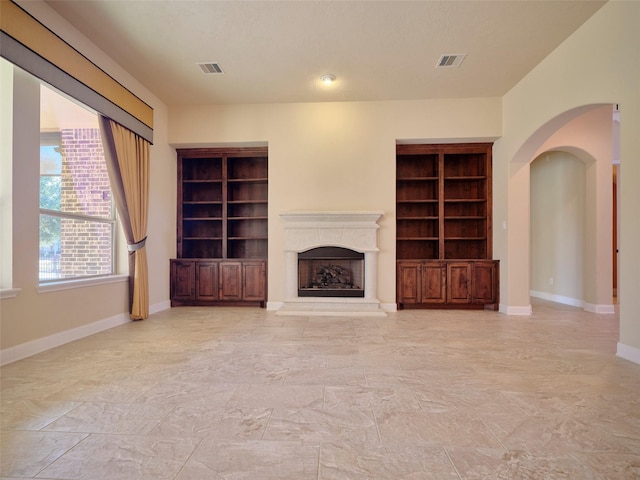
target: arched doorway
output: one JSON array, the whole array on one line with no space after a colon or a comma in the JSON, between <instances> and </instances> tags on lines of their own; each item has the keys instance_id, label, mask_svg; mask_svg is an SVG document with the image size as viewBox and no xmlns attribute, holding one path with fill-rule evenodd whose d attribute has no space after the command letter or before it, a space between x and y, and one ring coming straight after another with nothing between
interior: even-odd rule
<instances>
[{"instance_id":1,"label":"arched doorway","mask_svg":"<svg viewBox=\"0 0 640 480\"><path fill-rule=\"evenodd\" d=\"M562 113L542 126L524 143L510 163L509 203L519 206L510 210L509 219L514 219L519 228L514 235L512 227L509 242L517 246L518 256L510 254L509 263L515 258L517 271L509 277L515 278L511 285L518 285L518 298L528 298L532 290L531 279L532 272L531 253L535 249L531 242L536 240L530 235L532 225L530 215L531 163L546 152L559 151L574 155L585 163L585 226L583 262L581 276L583 282L581 304L587 310L599 313L614 313L612 298L612 214L613 210L611 172L613 160L613 139L612 128L614 105L587 105Z\"/></svg>"}]
</instances>

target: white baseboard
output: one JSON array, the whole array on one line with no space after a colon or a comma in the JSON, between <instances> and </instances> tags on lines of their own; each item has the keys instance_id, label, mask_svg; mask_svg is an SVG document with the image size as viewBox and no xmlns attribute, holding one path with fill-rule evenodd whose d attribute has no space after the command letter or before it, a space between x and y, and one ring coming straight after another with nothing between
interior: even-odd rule
<instances>
[{"instance_id":1,"label":"white baseboard","mask_svg":"<svg viewBox=\"0 0 640 480\"><path fill-rule=\"evenodd\" d=\"M640 349L635 347L634 347L618 342L617 347L617 356L637 364L640 364Z\"/></svg>"},{"instance_id":2,"label":"white baseboard","mask_svg":"<svg viewBox=\"0 0 640 480\"><path fill-rule=\"evenodd\" d=\"M396 303L381 303L381 308L383 311L391 313L396 312L398 311Z\"/></svg>"},{"instance_id":3,"label":"white baseboard","mask_svg":"<svg viewBox=\"0 0 640 480\"><path fill-rule=\"evenodd\" d=\"M527 316L532 314L532 305L518 306L512 306L501 304L499 304L499 312L504 314L511 315Z\"/></svg>"},{"instance_id":4,"label":"white baseboard","mask_svg":"<svg viewBox=\"0 0 640 480\"><path fill-rule=\"evenodd\" d=\"M540 291L530 290L530 296L532 297L567 305L583 308L585 306L585 302L583 300L565 296Z\"/></svg>"},{"instance_id":5,"label":"white baseboard","mask_svg":"<svg viewBox=\"0 0 640 480\"><path fill-rule=\"evenodd\" d=\"M123 313L104 319L34 340L18 345L0 350L0 365L5 365L31 356L62 345L106 330L131 321L128 314Z\"/></svg>"},{"instance_id":6,"label":"white baseboard","mask_svg":"<svg viewBox=\"0 0 640 480\"><path fill-rule=\"evenodd\" d=\"M583 300L565 296L553 294L546 292L531 290L529 296L558 303L582 308L586 311L599 314L615 314L615 308L613 304L592 304L588 303Z\"/></svg>"},{"instance_id":7,"label":"white baseboard","mask_svg":"<svg viewBox=\"0 0 640 480\"><path fill-rule=\"evenodd\" d=\"M65 344L109 329L130 322L131 320L128 313L123 313L114 316L51 335L0 350L0 366L8 364L34 355ZM170 307L170 302L166 301L150 306L150 314L159 312Z\"/></svg>"},{"instance_id":8,"label":"white baseboard","mask_svg":"<svg viewBox=\"0 0 640 480\"><path fill-rule=\"evenodd\" d=\"M585 302L584 306L584 310L594 313L601 314L615 314L615 308L613 304L606 305L606 304L599 305L595 304L590 304Z\"/></svg>"},{"instance_id":9,"label":"white baseboard","mask_svg":"<svg viewBox=\"0 0 640 480\"><path fill-rule=\"evenodd\" d=\"M275 311L279 310L284 306L284 302L267 302L266 306L266 310L271 311Z\"/></svg>"}]
</instances>

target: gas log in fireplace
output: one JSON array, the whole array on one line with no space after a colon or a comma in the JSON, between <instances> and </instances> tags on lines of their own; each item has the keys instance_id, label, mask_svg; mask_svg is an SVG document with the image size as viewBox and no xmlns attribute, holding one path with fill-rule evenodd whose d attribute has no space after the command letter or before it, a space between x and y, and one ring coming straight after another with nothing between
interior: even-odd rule
<instances>
[{"instance_id":1,"label":"gas log in fireplace","mask_svg":"<svg viewBox=\"0 0 640 480\"><path fill-rule=\"evenodd\" d=\"M364 297L364 254L347 248L327 246L314 248L303 252L298 252L298 271L299 275L298 290L298 297Z\"/></svg>"}]
</instances>

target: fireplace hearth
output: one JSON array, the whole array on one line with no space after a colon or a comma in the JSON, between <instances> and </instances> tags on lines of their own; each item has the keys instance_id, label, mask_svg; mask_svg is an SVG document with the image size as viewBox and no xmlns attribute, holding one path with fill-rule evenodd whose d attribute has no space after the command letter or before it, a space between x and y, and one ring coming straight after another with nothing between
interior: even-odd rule
<instances>
[{"instance_id":1,"label":"fireplace hearth","mask_svg":"<svg viewBox=\"0 0 640 480\"><path fill-rule=\"evenodd\" d=\"M298 253L298 271L299 275L298 292L298 297L364 297L364 253L341 247L319 247Z\"/></svg>"}]
</instances>

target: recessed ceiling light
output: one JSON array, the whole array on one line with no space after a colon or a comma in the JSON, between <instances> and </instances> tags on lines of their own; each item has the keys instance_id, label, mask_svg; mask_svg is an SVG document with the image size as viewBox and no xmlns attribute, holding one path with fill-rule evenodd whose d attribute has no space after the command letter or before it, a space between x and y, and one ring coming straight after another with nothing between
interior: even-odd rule
<instances>
[{"instance_id":1,"label":"recessed ceiling light","mask_svg":"<svg viewBox=\"0 0 640 480\"><path fill-rule=\"evenodd\" d=\"M329 85L333 83L336 79L335 75L329 74L323 74L321 78L322 82L326 85Z\"/></svg>"}]
</instances>

